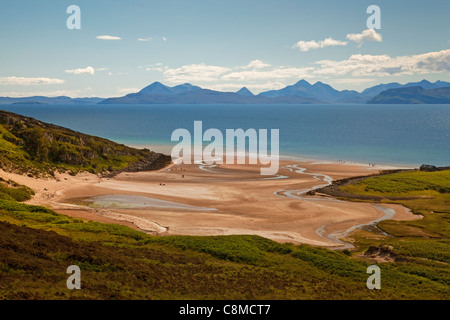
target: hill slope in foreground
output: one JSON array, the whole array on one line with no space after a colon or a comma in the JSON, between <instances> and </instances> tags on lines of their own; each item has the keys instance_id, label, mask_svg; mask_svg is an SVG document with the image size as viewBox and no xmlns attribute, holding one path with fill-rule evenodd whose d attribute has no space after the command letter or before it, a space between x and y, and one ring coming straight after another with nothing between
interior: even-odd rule
<instances>
[{"instance_id":1,"label":"hill slope in foreground","mask_svg":"<svg viewBox=\"0 0 450 320\"><path fill-rule=\"evenodd\" d=\"M374 230L359 230L351 237L356 250L337 252L305 245L282 244L257 236L218 236L210 237L178 236L156 237L123 226L82 220L61 215L47 208L20 203L33 195L29 188L4 180L0 180L0 299L448 299L450 292L450 258L448 218L449 212L448 171L417 175L414 171L400 176L381 176L366 180L369 185L355 185L353 192L409 194L413 199L395 202L408 205L413 211L424 216L421 220L406 222L383 221L379 226L387 235ZM367 267L375 263L381 267L382 290L366 289ZM77 265L82 269L81 290L68 290L66 268L71 265ZM30 160L29 165L39 164L39 160ZM413 190L405 189L407 185L418 186ZM401 188L393 187L400 182Z\"/></svg>"},{"instance_id":2,"label":"hill slope in foreground","mask_svg":"<svg viewBox=\"0 0 450 320\"><path fill-rule=\"evenodd\" d=\"M84 134L51 124L45 123L31 118L0 110L0 165L4 170L38 176L48 174L52 175L55 170L62 171L68 171L74 174L81 171L102 174L109 174L120 171L132 171L149 170L162 168L170 162L170 157L150 151L146 149L139 150L101 138Z\"/></svg>"}]
</instances>

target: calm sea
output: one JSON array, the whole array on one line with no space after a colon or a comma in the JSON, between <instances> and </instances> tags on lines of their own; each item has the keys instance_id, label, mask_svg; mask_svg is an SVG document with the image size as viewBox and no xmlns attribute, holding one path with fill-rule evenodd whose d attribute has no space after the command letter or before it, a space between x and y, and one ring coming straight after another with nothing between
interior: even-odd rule
<instances>
[{"instance_id":1,"label":"calm sea","mask_svg":"<svg viewBox=\"0 0 450 320\"><path fill-rule=\"evenodd\" d=\"M424 163L442 166L450 164L450 105L353 105L71 105L20 105L0 106L1 109L32 117L81 132L106 138L129 145L150 146L157 151L168 150L167 146L177 144L169 140L174 129L185 128L192 132L195 119L203 121L203 131L209 128L226 129L280 129L280 154L287 156L299 156L327 160L342 160L366 163L407 165L417 166Z\"/></svg>"}]
</instances>

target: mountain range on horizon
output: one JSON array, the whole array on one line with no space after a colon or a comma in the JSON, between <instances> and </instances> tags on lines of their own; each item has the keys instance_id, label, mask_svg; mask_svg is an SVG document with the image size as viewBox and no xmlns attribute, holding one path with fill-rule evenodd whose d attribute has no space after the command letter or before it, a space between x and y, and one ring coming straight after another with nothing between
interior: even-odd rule
<instances>
[{"instance_id":1,"label":"mountain range on horizon","mask_svg":"<svg viewBox=\"0 0 450 320\"><path fill-rule=\"evenodd\" d=\"M398 103L391 101L401 101L399 103L450 103L450 82L438 81L433 83L426 80L401 84L396 82L385 84L380 84L366 89L361 92L353 90L346 90L338 91L331 86L319 81L313 84L305 80L301 80L294 84L278 90L270 90L254 95L248 88L244 87L235 92L225 92L206 89L187 83L171 87L165 85L159 82L155 82L135 93L128 94L122 97L108 98L72 98L63 96L59 97L45 97L39 96L19 98L0 97L0 104L126 104L257 104L305 104L336 103ZM411 87L419 88L415 90L402 90ZM427 91L441 88L443 90ZM388 96L384 93L388 91Z\"/></svg>"},{"instance_id":2,"label":"mountain range on horizon","mask_svg":"<svg viewBox=\"0 0 450 320\"><path fill-rule=\"evenodd\" d=\"M422 87L418 86L413 86L411 87L407 87L391 89L386 90L382 92L378 95L367 102L367 103L372 104L441 104L446 104L450 103L450 87L443 87L426 89Z\"/></svg>"}]
</instances>

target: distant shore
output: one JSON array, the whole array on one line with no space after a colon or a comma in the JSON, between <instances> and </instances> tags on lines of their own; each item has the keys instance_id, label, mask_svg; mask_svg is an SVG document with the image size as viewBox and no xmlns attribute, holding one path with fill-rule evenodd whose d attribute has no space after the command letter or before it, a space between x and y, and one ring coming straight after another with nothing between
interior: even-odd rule
<instances>
[{"instance_id":1,"label":"distant shore","mask_svg":"<svg viewBox=\"0 0 450 320\"><path fill-rule=\"evenodd\" d=\"M348 159L339 160L338 157L331 157L333 156L323 157L315 156L303 154L292 154L284 153L279 155L280 160L287 161L291 161L306 162L320 164L341 164L361 166L363 167L368 165L369 162L360 161ZM170 155L173 147L177 143L171 144L156 144L124 143L132 148L142 149L146 148L155 152ZM383 170L411 169L419 168L421 164L417 164L417 165L400 163L390 162L380 162L378 163L371 163L376 169Z\"/></svg>"}]
</instances>

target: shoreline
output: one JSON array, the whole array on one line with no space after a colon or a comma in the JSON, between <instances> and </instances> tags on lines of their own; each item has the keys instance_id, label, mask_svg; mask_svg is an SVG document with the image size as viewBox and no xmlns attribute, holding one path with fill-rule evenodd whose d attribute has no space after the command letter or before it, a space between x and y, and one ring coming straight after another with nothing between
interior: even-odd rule
<instances>
[{"instance_id":1,"label":"shoreline","mask_svg":"<svg viewBox=\"0 0 450 320\"><path fill-rule=\"evenodd\" d=\"M184 165L172 164L160 170L139 172L124 172L110 178L84 173L74 177L67 174L57 174L57 180L31 178L8 173L1 171L1 176L31 187L36 191L36 196L27 203L48 206L59 213L79 218L109 223L119 223L155 235L211 235L256 234L280 242L303 243L335 249L342 249L348 246L338 239L333 239L333 234L339 234L357 226L370 224L386 216L380 210L367 203L345 202L323 197L298 197L298 190L302 191L302 196L307 190L317 188L326 183L351 176L364 175L379 172L379 168L352 164L304 162L281 160L279 173L284 178L261 178L258 165L219 165L207 171L201 169L201 164ZM143 197L195 207L213 208L218 210L185 210L170 207L140 206L127 203L125 207L106 206L97 208L75 205L71 201L82 198L88 199L100 196L114 196L121 199L129 197ZM419 218L410 214L401 205L388 205L394 212L393 218L397 220L407 220ZM297 192L297 197L280 197L273 193L282 190ZM323 235L317 232L320 228L324 230ZM318 179L320 175L324 180Z\"/></svg>"},{"instance_id":2,"label":"shoreline","mask_svg":"<svg viewBox=\"0 0 450 320\"><path fill-rule=\"evenodd\" d=\"M347 160L343 159L341 160L331 159L332 156L328 157L313 156L301 154L289 154L279 154L279 160L293 161L300 162L310 162L320 164L331 164L340 163L349 165L364 166L368 164L368 162L359 161L353 160ZM144 144L126 143L126 145L138 149L142 149L146 148L150 150L158 153L162 153L170 156L172 148L176 145L162 144ZM409 163L381 162L379 163L374 163L377 169L385 170L406 169L414 169L419 168L420 164L416 165Z\"/></svg>"}]
</instances>

